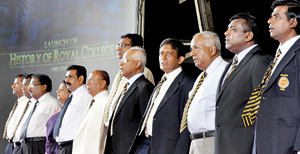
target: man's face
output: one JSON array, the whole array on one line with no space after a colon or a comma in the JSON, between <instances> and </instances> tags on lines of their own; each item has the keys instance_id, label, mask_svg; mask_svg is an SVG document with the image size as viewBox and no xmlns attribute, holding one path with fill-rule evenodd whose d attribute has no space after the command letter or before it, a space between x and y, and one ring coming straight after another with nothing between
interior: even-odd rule
<instances>
[{"instance_id":1,"label":"man's face","mask_svg":"<svg viewBox=\"0 0 300 154\"><path fill-rule=\"evenodd\" d=\"M273 11L271 17L268 21L269 27L270 36L276 40L280 41L278 42L283 42L283 43L289 39L284 38L290 33L290 31L294 30L290 27L291 25L285 13L287 12L288 7L286 6L277 6ZM292 18L291 20L293 20Z\"/></svg>"},{"instance_id":2,"label":"man's face","mask_svg":"<svg viewBox=\"0 0 300 154\"><path fill-rule=\"evenodd\" d=\"M41 82L40 84L39 79L34 77L34 78L31 79L30 83L29 90L31 97L32 97L37 100L45 93L45 89L46 91L45 85L41 85Z\"/></svg>"},{"instance_id":3,"label":"man's face","mask_svg":"<svg viewBox=\"0 0 300 154\"><path fill-rule=\"evenodd\" d=\"M159 53L159 59L160 69L166 73L169 73L178 68L183 61L185 59L182 57L177 58L177 51L174 49L172 49L171 45L167 44L161 47Z\"/></svg>"},{"instance_id":4,"label":"man's face","mask_svg":"<svg viewBox=\"0 0 300 154\"><path fill-rule=\"evenodd\" d=\"M87 84L87 88L89 92L93 97L97 95L101 89L101 82L103 79L101 77L101 73L92 72L89 76L88 79Z\"/></svg>"},{"instance_id":5,"label":"man's face","mask_svg":"<svg viewBox=\"0 0 300 154\"><path fill-rule=\"evenodd\" d=\"M13 94L20 98L22 95L23 97L22 86L22 77L17 77L17 79L16 77L12 86L11 86L13 90Z\"/></svg>"},{"instance_id":6,"label":"man's face","mask_svg":"<svg viewBox=\"0 0 300 154\"><path fill-rule=\"evenodd\" d=\"M127 37L123 38L121 38L117 46L116 45L116 49L118 52L118 59L122 59L125 52L132 47L131 43L131 39Z\"/></svg>"},{"instance_id":7,"label":"man's face","mask_svg":"<svg viewBox=\"0 0 300 154\"><path fill-rule=\"evenodd\" d=\"M231 21L231 22L228 26L228 28L226 32L225 33L225 45L226 49L227 49L236 54L240 53L240 52L246 48L246 44L247 42L245 41L247 37L249 34L249 32L245 32L243 25L245 22L245 20L243 19L235 19Z\"/></svg>"},{"instance_id":8,"label":"man's face","mask_svg":"<svg viewBox=\"0 0 300 154\"><path fill-rule=\"evenodd\" d=\"M30 99L31 97L29 91L29 86L31 79L32 78L27 78L23 80L22 87L22 91L25 96Z\"/></svg>"},{"instance_id":9,"label":"man's face","mask_svg":"<svg viewBox=\"0 0 300 154\"><path fill-rule=\"evenodd\" d=\"M197 67L202 70L206 70L211 63L214 59L213 58L213 53L212 47L207 47L203 42L206 40L202 37L204 36L200 34L201 35L197 35L192 39L191 44L191 50L190 54L193 58L196 67Z\"/></svg>"},{"instance_id":10,"label":"man's face","mask_svg":"<svg viewBox=\"0 0 300 154\"><path fill-rule=\"evenodd\" d=\"M82 85L83 81L83 79L80 79L84 77L82 76L77 77L76 72L77 74L77 70L68 70L66 74L65 82L67 83L67 88L71 91L73 92Z\"/></svg>"},{"instance_id":11,"label":"man's face","mask_svg":"<svg viewBox=\"0 0 300 154\"><path fill-rule=\"evenodd\" d=\"M124 55L120 63L120 66L121 74L128 79L129 79L136 74L136 71L137 61L134 61L132 57L132 56L134 52L133 50L128 50Z\"/></svg>"}]
</instances>

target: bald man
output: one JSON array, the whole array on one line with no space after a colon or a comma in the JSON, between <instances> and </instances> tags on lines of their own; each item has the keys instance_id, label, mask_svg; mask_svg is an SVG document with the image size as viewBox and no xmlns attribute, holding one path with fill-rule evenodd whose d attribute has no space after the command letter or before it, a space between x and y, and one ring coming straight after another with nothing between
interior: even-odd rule
<instances>
[{"instance_id":1,"label":"bald man","mask_svg":"<svg viewBox=\"0 0 300 154\"><path fill-rule=\"evenodd\" d=\"M110 83L108 72L100 70L96 70L89 75L87 84L87 88L89 92L93 97L93 99L85 115L78 132L74 140L73 145L73 149L72 154L81 154L85 153L92 154L98 154L103 153L104 147L104 142L106 138L107 129L101 122L103 115L104 109L107 101L108 95L107 89Z\"/></svg>"}]
</instances>

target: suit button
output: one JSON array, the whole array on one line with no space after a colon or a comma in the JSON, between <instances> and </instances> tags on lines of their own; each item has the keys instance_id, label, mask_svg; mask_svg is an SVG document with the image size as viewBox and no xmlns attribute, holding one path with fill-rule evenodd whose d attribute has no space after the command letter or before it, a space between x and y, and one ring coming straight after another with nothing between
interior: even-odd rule
<instances>
[{"instance_id":1,"label":"suit button","mask_svg":"<svg viewBox=\"0 0 300 154\"><path fill-rule=\"evenodd\" d=\"M157 119L152 119L155 121Z\"/></svg>"},{"instance_id":2,"label":"suit button","mask_svg":"<svg viewBox=\"0 0 300 154\"><path fill-rule=\"evenodd\" d=\"M264 99L265 99L265 97L261 97Z\"/></svg>"},{"instance_id":3,"label":"suit button","mask_svg":"<svg viewBox=\"0 0 300 154\"><path fill-rule=\"evenodd\" d=\"M219 106L216 106L216 109L219 109Z\"/></svg>"}]
</instances>

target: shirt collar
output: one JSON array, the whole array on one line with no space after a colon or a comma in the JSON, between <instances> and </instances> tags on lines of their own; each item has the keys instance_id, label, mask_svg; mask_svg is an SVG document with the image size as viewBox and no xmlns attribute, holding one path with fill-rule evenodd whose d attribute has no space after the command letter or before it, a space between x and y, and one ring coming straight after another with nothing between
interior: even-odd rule
<instances>
[{"instance_id":1,"label":"shirt collar","mask_svg":"<svg viewBox=\"0 0 300 154\"><path fill-rule=\"evenodd\" d=\"M234 56L237 56L238 60L237 66L239 64L247 54L249 52L255 47L258 45L256 44L253 45L245 49L238 54Z\"/></svg>"},{"instance_id":2,"label":"shirt collar","mask_svg":"<svg viewBox=\"0 0 300 154\"><path fill-rule=\"evenodd\" d=\"M79 87L73 92L71 94L74 96L78 95L80 93L85 89L86 89L86 85L84 85L86 84L82 85Z\"/></svg>"},{"instance_id":3,"label":"shirt collar","mask_svg":"<svg viewBox=\"0 0 300 154\"><path fill-rule=\"evenodd\" d=\"M169 81L173 81L173 78L174 80L177 76L182 70L181 66L180 68L179 66L178 68L167 74L167 73L164 74L162 78L165 76L166 76L168 82Z\"/></svg>"},{"instance_id":4,"label":"shirt collar","mask_svg":"<svg viewBox=\"0 0 300 154\"><path fill-rule=\"evenodd\" d=\"M127 87L128 90L129 88L136 80L137 79L141 76L143 75L143 73L139 73L135 75L130 78L127 82L129 83Z\"/></svg>"},{"instance_id":5,"label":"shirt collar","mask_svg":"<svg viewBox=\"0 0 300 154\"><path fill-rule=\"evenodd\" d=\"M18 98L17 102L18 100L18 104L19 103L24 101L28 99L24 94L22 97Z\"/></svg>"},{"instance_id":6,"label":"shirt collar","mask_svg":"<svg viewBox=\"0 0 300 154\"><path fill-rule=\"evenodd\" d=\"M38 100L41 104L42 101L43 103L49 94L50 96L50 93L48 92L46 93L39 98Z\"/></svg>"},{"instance_id":7,"label":"shirt collar","mask_svg":"<svg viewBox=\"0 0 300 154\"><path fill-rule=\"evenodd\" d=\"M103 91L102 91L96 95L95 95L94 99L96 100L104 97L106 93L108 96L108 92L109 91L105 90Z\"/></svg>"},{"instance_id":8,"label":"shirt collar","mask_svg":"<svg viewBox=\"0 0 300 154\"><path fill-rule=\"evenodd\" d=\"M298 35L294 37L287 41L283 44L280 44L278 48L278 50L279 48L282 54L280 55L285 55L286 52L287 54L287 52L291 47L300 37L300 35Z\"/></svg>"},{"instance_id":9,"label":"shirt collar","mask_svg":"<svg viewBox=\"0 0 300 154\"><path fill-rule=\"evenodd\" d=\"M215 59L214 60L208 67L205 71L206 71L208 75L211 74L212 74L212 73L216 68L218 65L222 60L221 56L219 56Z\"/></svg>"}]
</instances>

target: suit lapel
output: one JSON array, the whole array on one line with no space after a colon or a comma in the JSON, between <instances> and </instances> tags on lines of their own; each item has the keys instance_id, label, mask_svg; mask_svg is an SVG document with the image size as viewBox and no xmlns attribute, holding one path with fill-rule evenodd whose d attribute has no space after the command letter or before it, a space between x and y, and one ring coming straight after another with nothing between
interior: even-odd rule
<instances>
[{"instance_id":1,"label":"suit lapel","mask_svg":"<svg viewBox=\"0 0 300 154\"><path fill-rule=\"evenodd\" d=\"M248 53L246 55L238 65L236 68L230 75L227 79L225 79L224 83L222 86L222 81L220 81L219 90L219 91L217 98L217 102L223 92L230 83L233 79L234 81L235 76L239 73L251 58L258 50L260 50L259 46L258 45L255 47ZM225 70L222 76L222 80L224 78L226 74L228 69L230 69L231 65L231 64L233 60L231 60L231 62L226 68L226 72Z\"/></svg>"},{"instance_id":2,"label":"suit lapel","mask_svg":"<svg viewBox=\"0 0 300 154\"><path fill-rule=\"evenodd\" d=\"M291 60L296 54L295 53L300 47L299 42L300 44L300 39L298 39L294 44L288 51L285 55L281 60L275 69L274 71L273 69L273 74L272 74L266 87L263 93L267 91L273 84L279 75L280 73Z\"/></svg>"},{"instance_id":3,"label":"suit lapel","mask_svg":"<svg viewBox=\"0 0 300 154\"><path fill-rule=\"evenodd\" d=\"M160 110L172 95L176 92L179 87L180 89L180 83L182 82L184 74L183 70L174 80L168 89L165 95L159 105L156 111L156 113Z\"/></svg>"},{"instance_id":4,"label":"suit lapel","mask_svg":"<svg viewBox=\"0 0 300 154\"><path fill-rule=\"evenodd\" d=\"M121 101L117 111L116 114L117 115L120 111L124 105L126 101L134 90L136 89L141 80L145 78L143 74L142 76L141 76L137 79L136 80L130 87L125 94Z\"/></svg>"}]
</instances>

